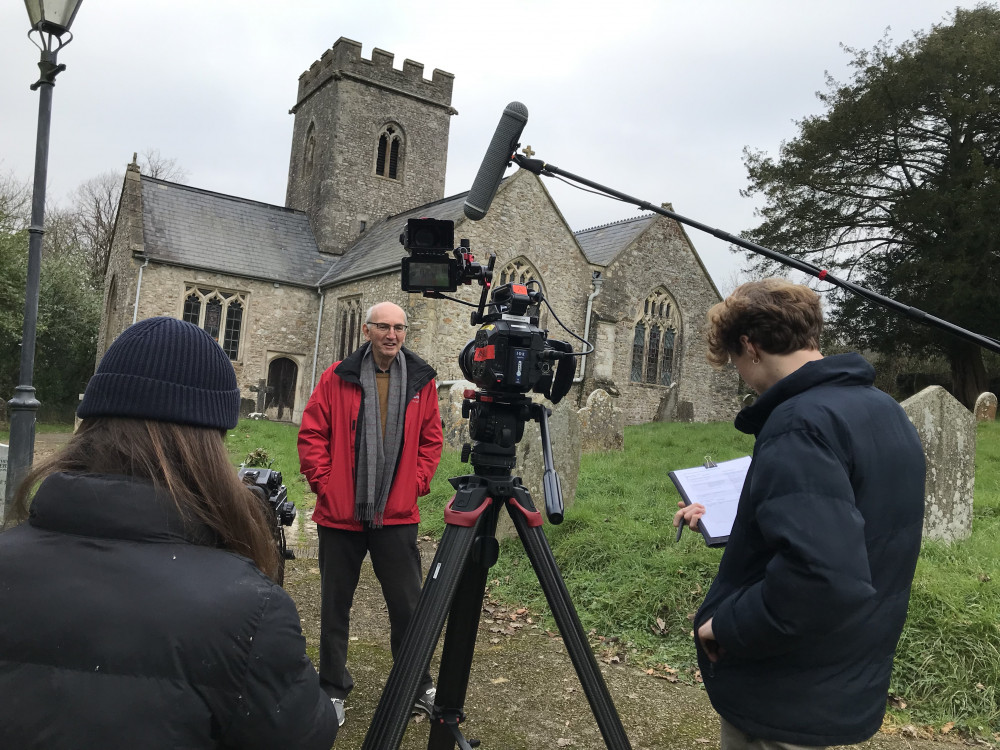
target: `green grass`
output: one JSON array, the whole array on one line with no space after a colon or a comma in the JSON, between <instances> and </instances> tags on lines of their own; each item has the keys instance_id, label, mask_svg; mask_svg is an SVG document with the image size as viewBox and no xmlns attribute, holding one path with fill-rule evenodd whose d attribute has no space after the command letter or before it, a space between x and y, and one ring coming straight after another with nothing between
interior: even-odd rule
<instances>
[{"instance_id":1,"label":"green grass","mask_svg":"<svg viewBox=\"0 0 1000 750\"><path fill-rule=\"evenodd\" d=\"M68 433L73 431L74 427L73 423L36 423L35 428L36 434L41 433ZM0 430L0 443L9 443L9 425L4 425Z\"/></svg>"},{"instance_id":2,"label":"green grass","mask_svg":"<svg viewBox=\"0 0 1000 750\"><path fill-rule=\"evenodd\" d=\"M722 551L707 548L698 534L686 533L675 545L672 518L679 498L666 472L702 463L707 454L718 462L750 453L753 441L725 423L708 424L650 424L627 428L625 452L586 455L582 458L575 503L560 526L545 525L545 531L583 625L598 647L650 668L665 664L689 676L695 667L690 621L712 580ZM949 545L925 542L918 564L907 624L898 650L891 691L906 708L892 710L896 722L939 725L949 722L973 734L987 737L1000 729L1000 422L978 425L973 535L967 540ZM508 602L524 604L542 615L547 626L553 627L541 589L518 540L504 541L499 561L490 574L491 595ZM295 426L263 422L241 422L228 440L235 461L256 447L265 447L290 487L296 480ZM445 451L429 496L421 499L421 533L439 536L444 528L442 510L453 492L447 478L471 472L455 452Z\"/></svg>"}]
</instances>

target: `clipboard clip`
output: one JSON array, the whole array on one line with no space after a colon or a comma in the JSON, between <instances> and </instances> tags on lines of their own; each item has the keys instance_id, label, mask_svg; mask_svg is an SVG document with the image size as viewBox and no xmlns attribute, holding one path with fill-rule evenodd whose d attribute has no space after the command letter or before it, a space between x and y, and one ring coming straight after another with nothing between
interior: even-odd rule
<instances>
[{"instance_id":1,"label":"clipboard clip","mask_svg":"<svg viewBox=\"0 0 1000 750\"><path fill-rule=\"evenodd\" d=\"M704 468L717 468L717 464L713 461L710 455L705 456Z\"/></svg>"}]
</instances>

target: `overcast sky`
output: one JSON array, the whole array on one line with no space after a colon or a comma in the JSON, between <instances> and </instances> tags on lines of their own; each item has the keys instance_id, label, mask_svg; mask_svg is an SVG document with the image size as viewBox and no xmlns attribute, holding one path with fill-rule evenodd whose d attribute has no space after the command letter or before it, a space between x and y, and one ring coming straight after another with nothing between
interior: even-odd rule
<instances>
[{"instance_id":1,"label":"overcast sky","mask_svg":"<svg viewBox=\"0 0 1000 750\"><path fill-rule=\"evenodd\" d=\"M822 111L814 93L825 88L825 73L847 81L849 57L840 46L869 49L887 33L896 44L946 19L955 6L973 7L975 3L938 0L618 0L453 1L312 0L84 0L73 27L74 39L58 56L68 69L58 76L54 92L48 191L50 201L61 203L80 182L108 170L123 170L134 152L152 148L179 162L192 186L283 205L298 76L342 35L360 42L368 59L374 46L394 54L397 69L406 57L424 64L427 79L436 67L455 75L446 195L468 191L505 104L522 101L531 113L521 140L548 163L652 203L671 202L679 214L736 235L755 224L753 201L739 196L747 181L741 155L745 146L775 154L781 142L795 136L795 120ZM26 36L28 19L23 3L7 0L0 5L0 174L32 180L39 95L28 88L37 78L38 52ZM573 230L633 217L638 209L607 198L588 195L546 178L545 182ZM717 238L690 228L689 235L723 293L731 289L740 263Z\"/></svg>"}]
</instances>

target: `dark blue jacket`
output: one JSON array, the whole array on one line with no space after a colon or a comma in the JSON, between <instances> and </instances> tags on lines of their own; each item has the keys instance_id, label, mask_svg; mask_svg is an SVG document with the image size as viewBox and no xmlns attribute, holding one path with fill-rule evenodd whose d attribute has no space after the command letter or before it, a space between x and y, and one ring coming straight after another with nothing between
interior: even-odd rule
<instances>
[{"instance_id":1,"label":"dark blue jacket","mask_svg":"<svg viewBox=\"0 0 1000 750\"><path fill-rule=\"evenodd\" d=\"M33 500L30 520L0 536L0 748L189 750L213 748L329 750L338 730L335 713L305 652L298 614L290 596L242 556L205 544L213 538L209 529L182 523L173 502L148 484L119 476L55 474L44 480Z\"/></svg>"},{"instance_id":2,"label":"dark blue jacket","mask_svg":"<svg viewBox=\"0 0 1000 750\"><path fill-rule=\"evenodd\" d=\"M740 499L736 519L716 578L696 618L695 628L713 616L713 629L724 656L712 665L698 643L698 656L708 694L719 715L752 737L808 745L834 745L860 742L877 732L884 715L894 653L906 616L910 587L920 547L923 516L925 464L919 436L898 403L873 386L874 370L861 356L847 353L810 362L770 388L736 418L736 428L756 436L753 459Z\"/></svg>"}]
</instances>

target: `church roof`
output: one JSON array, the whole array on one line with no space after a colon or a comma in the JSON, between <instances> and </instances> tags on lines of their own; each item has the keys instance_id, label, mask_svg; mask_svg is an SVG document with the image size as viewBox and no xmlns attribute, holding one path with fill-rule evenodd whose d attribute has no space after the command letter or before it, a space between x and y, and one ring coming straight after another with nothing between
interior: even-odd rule
<instances>
[{"instance_id":1,"label":"church roof","mask_svg":"<svg viewBox=\"0 0 1000 750\"><path fill-rule=\"evenodd\" d=\"M655 219L655 213L619 221L575 232L574 235L590 263L603 266L609 265L619 253L627 247L645 231Z\"/></svg>"},{"instance_id":2,"label":"church roof","mask_svg":"<svg viewBox=\"0 0 1000 750\"><path fill-rule=\"evenodd\" d=\"M319 252L307 216L304 212L142 176L141 180L145 253L154 261L289 284L315 286L331 265L331 259Z\"/></svg>"},{"instance_id":3,"label":"church roof","mask_svg":"<svg viewBox=\"0 0 1000 750\"><path fill-rule=\"evenodd\" d=\"M333 259L332 264L319 282L320 286L342 283L346 281L382 273L399 265L406 252L399 240L409 218L430 218L454 221L457 226L464 218L463 205L469 191L418 207L409 211L387 217L370 228L341 256Z\"/></svg>"}]
</instances>

